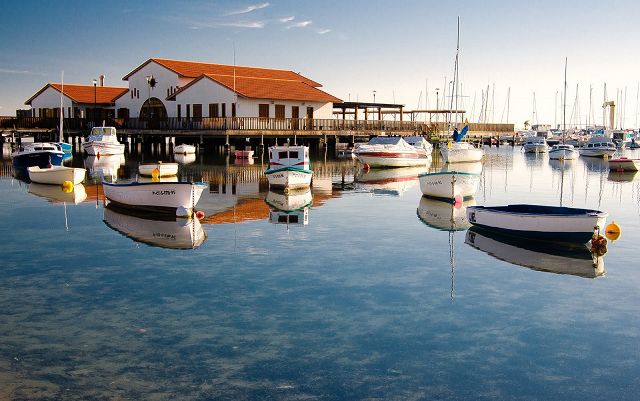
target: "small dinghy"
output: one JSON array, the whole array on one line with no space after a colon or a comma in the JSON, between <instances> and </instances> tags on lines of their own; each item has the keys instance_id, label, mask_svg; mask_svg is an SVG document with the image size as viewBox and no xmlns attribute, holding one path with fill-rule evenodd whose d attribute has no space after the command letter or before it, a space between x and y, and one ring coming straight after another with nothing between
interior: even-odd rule
<instances>
[{"instance_id":1,"label":"small dinghy","mask_svg":"<svg viewBox=\"0 0 640 401\"><path fill-rule=\"evenodd\" d=\"M196 147L192 145L186 144L181 144L176 146L175 146L173 151L175 155L179 154L182 155L195 154L196 152Z\"/></svg>"},{"instance_id":2,"label":"small dinghy","mask_svg":"<svg viewBox=\"0 0 640 401\"><path fill-rule=\"evenodd\" d=\"M596 231L605 229L605 223L608 213L596 210L539 205L519 204L518 205L496 206L489 207L485 206L467 206L467 218L472 225L516 236L568 242L587 243Z\"/></svg>"},{"instance_id":3,"label":"small dinghy","mask_svg":"<svg viewBox=\"0 0 640 401\"><path fill-rule=\"evenodd\" d=\"M178 171L178 163L170 162L165 162L159 161L156 163L144 163L139 165L139 174L143 176L152 177L168 177L177 175Z\"/></svg>"},{"instance_id":4,"label":"small dinghy","mask_svg":"<svg viewBox=\"0 0 640 401\"><path fill-rule=\"evenodd\" d=\"M29 179L33 182L43 184L63 185L65 182L69 181L75 185L80 184L84 180L86 172L85 168L75 168L63 166L52 166L54 165L44 168L37 166L28 167Z\"/></svg>"},{"instance_id":5,"label":"small dinghy","mask_svg":"<svg viewBox=\"0 0 640 401\"><path fill-rule=\"evenodd\" d=\"M200 198L203 191L207 186L205 183L183 182L136 182L119 184L103 182L103 188L106 198L124 207L158 212L171 213L178 217L191 217L194 208Z\"/></svg>"},{"instance_id":6,"label":"small dinghy","mask_svg":"<svg viewBox=\"0 0 640 401\"><path fill-rule=\"evenodd\" d=\"M631 159L624 157L614 159L610 159L608 162L610 170L617 171L636 171L640 170L640 159Z\"/></svg>"}]
</instances>

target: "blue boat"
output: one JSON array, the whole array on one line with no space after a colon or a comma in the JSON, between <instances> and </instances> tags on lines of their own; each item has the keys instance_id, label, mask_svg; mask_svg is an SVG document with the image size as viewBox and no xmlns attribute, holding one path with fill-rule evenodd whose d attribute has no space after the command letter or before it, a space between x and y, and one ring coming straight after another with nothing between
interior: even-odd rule
<instances>
[{"instance_id":1,"label":"blue boat","mask_svg":"<svg viewBox=\"0 0 640 401\"><path fill-rule=\"evenodd\" d=\"M25 169L32 166L37 166L43 168L47 167L49 165L62 165L65 154L57 144L51 143L27 143L22 145L18 151L12 153L12 163L15 168L20 169Z\"/></svg>"},{"instance_id":2,"label":"blue boat","mask_svg":"<svg viewBox=\"0 0 640 401\"><path fill-rule=\"evenodd\" d=\"M61 149L64 153L71 153L73 149L73 145L65 142L57 142Z\"/></svg>"}]
</instances>

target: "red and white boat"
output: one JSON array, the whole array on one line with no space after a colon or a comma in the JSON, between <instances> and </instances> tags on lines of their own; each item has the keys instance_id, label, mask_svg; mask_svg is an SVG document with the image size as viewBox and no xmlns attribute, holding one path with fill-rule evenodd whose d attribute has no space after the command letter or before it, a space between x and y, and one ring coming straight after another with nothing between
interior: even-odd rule
<instances>
[{"instance_id":1,"label":"red and white boat","mask_svg":"<svg viewBox=\"0 0 640 401\"><path fill-rule=\"evenodd\" d=\"M254 150L249 146L248 146L243 150L235 150L234 153L234 157L237 159L249 159L253 158L254 154Z\"/></svg>"},{"instance_id":2,"label":"red and white boat","mask_svg":"<svg viewBox=\"0 0 640 401\"><path fill-rule=\"evenodd\" d=\"M367 144L362 145L356 149L354 153L359 161L364 164L374 168L379 167L403 167L426 166L429 160L424 154L424 152L420 152L413 146L408 143L401 137L387 137L381 136L372 138Z\"/></svg>"},{"instance_id":3,"label":"red and white boat","mask_svg":"<svg viewBox=\"0 0 640 401\"><path fill-rule=\"evenodd\" d=\"M640 170L640 159L631 159L624 157L619 157L621 158L611 159L608 161L609 165L609 169L615 171L636 171Z\"/></svg>"}]
</instances>

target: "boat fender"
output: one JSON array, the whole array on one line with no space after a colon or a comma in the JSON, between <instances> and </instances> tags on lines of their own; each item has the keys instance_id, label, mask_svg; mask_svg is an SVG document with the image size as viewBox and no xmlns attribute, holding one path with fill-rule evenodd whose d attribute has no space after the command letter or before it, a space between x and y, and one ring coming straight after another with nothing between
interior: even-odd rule
<instances>
[{"instance_id":1,"label":"boat fender","mask_svg":"<svg viewBox=\"0 0 640 401\"><path fill-rule=\"evenodd\" d=\"M591 252L597 256L603 256L607 251L607 241L605 237L599 234L594 234L591 241Z\"/></svg>"},{"instance_id":2,"label":"boat fender","mask_svg":"<svg viewBox=\"0 0 640 401\"><path fill-rule=\"evenodd\" d=\"M621 227L614 221L613 221L606 227L605 232L606 238L612 241L618 240L621 234Z\"/></svg>"},{"instance_id":3,"label":"boat fender","mask_svg":"<svg viewBox=\"0 0 640 401\"><path fill-rule=\"evenodd\" d=\"M463 202L463 199L461 195L457 195L454 197L454 201L453 203L455 208L458 209L462 206Z\"/></svg>"},{"instance_id":4,"label":"boat fender","mask_svg":"<svg viewBox=\"0 0 640 401\"><path fill-rule=\"evenodd\" d=\"M158 168L154 168L152 171L152 178L156 178L156 179L160 176L160 172Z\"/></svg>"},{"instance_id":5,"label":"boat fender","mask_svg":"<svg viewBox=\"0 0 640 401\"><path fill-rule=\"evenodd\" d=\"M195 217L199 220L201 220L205 218L205 214L204 212L199 210L195 213Z\"/></svg>"},{"instance_id":6,"label":"boat fender","mask_svg":"<svg viewBox=\"0 0 640 401\"><path fill-rule=\"evenodd\" d=\"M73 192L74 188L74 186L73 182L67 180L63 182L62 187L63 192L68 193L69 193Z\"/></svg>"}]
</instances>

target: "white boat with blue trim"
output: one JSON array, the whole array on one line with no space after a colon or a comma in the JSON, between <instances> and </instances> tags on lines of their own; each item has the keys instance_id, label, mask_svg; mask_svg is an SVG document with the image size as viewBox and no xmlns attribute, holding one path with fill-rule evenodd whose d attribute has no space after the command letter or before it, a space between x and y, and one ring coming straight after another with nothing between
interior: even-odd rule
<instances>
[{"instance_id":1,"label":"white boat with blue trim","mask_svg":"<svg viewBox=\"0 0 640 401\"><path fill-rule=\"evenodd\" d=\"M549 158L553 160L573 160L578 158L579 154L575 149L573 145L561 143L562 144L557 144L553 145L549 151Z\"/></svg>"},{"instance_id":2,"label":"white boat with blue trim","mask_svg":"<svg viewBox=\"0 0 640 401\"><path fill-rule=\"evenodd\" d=\"M605 137L600 135L590 137L590 140L583 146L577 149L581 156L594 157L609 157L613 155L617 150L616 146L611 139Z\"/></svg>"},{"instance_id":3,"label":"white boat with blue trim","mask_svg":"<svg viewBox=\"0 0 640 401\"><path fill-rule=\"evenodd\" d=\"M116 155L124 154L125 145L120 143L117 138L116 127L101 126L103 127L96 127L92 128L91 132L86 141L82 146L85 152L89 155L95 156Z\"/></svg>"},{"instance_id":4,"label":"white boat with blue trim","mask_svg":"<svg viewBox=\"0 0 640 401\"><path fill-rule=\"evenodd\" d=\"M114 183L102 182L103 190L107 199L124 207L160 212L172 214L178 217L190 217L207 184L200 182L146 182Z\"/></svg>"},{"instance_id":5,"label":"white boat with blue trim","mask_svg":"<svg viewBox=\"0 0 640 401\"><path fill-rule=\"evenodd\" d=\"M313 174L311 167L309 156L309 148L305 146L288 145L282 146L271 146L269 149L269 166L265 172L269 182L270 187L284 189L286 190L291 189L306 188L310 186Z\"/></svg>"},{"instance_id":6,"label":"white boat with blue trim","mask_svg":"<svg viewBox=\"0 0 640 401\"><path fill-rule=\"evenodd\" d=\"M491 230L497 231L516 236L568 242L587 243L598 230L604 231L608 213L597 210L554 206L523 204L502 206L473 206L467 207L467 218L472 225Z\"/></svg>"},{"instance_id":7,"label":"white boat with blue trim","mask_svg":"<svg viewBox=\"0 0 640 401\"><path fill-rule=\"evenodd\" d=\"M35 143L23 143L16 152L11 153L12 162L13 166L18 169L26 169L31 166L37 166L44 168L50 165L62 165L65 154L57 144L53 143L45 143L37 142Z\"/></svg>"},{"instance_id":8,"label":"white boat with blue trim","mask_svg":"<svg viewBox=\"0 0 640 401\"><path fill-rule=\"evenodd\" d=\"M62 185L67 181L72 183L75 185L82 183L86 174L86 169L82 168L75 168L63 166L53 166L42 168L38 166L32 166L28 168L29 179L33 182L43 184Z\"/></svg>"},{"instance_id":9,"label":"white boat with blue trim","mask_svg":"<svg viewBox=\"0 0 640 401\"><path fill-rule=\"evenodd\" d=\"M541 136L531 136L527 138L524 143L523 148L525 153L545 153L549 151L549 148L545 137Z\"/></svg>"}]
</instances>

